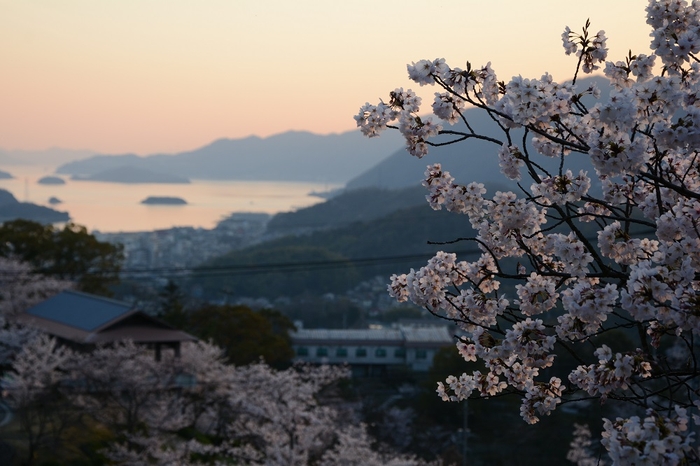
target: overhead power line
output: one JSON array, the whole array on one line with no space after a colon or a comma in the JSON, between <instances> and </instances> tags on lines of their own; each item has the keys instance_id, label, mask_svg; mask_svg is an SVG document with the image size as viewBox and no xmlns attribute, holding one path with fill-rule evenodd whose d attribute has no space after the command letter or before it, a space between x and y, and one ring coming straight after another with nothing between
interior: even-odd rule
<instances>
[{"instance_id":1,"label":"overhead power line","mask_svg":"<svg viewBox=\"0 0 700 466\"><path fill-rule=\"evenodd\" d=\"M326 260L249 264L237 264L213 266L164 267L123 269L119 272L122 277L150 275L155 275L163 277L172 276L180 276L193 273L201 277L231 275L250 275L270 273L289 273L310 270L328 270L352 267L365 267L388 264L396 264L417 261L424 261L434 256L434 253L428 253L404 255ZM482 254L481 250L476 248L452 252L461 257ZM636 232L633 236L653 233L654 229L647 231ZM0 270L0 276L7 275L14 275L14 272ZM53 273L44 271L43 274L50 275ZM592 241L595 237L586 237ZM55 272L54 275L60 275L60 272Z\"/></svg>"},{"instance_id":2,"label":"overhead power line","mask_svg":"<svg viewBox=\"0 0 700 466\"><path fill-rule=\"evenodd\" d=\"M134 269L123 269L119 275L175 275L189 273L195 273L200 276L255 274L281 272L294 272L310 270L322 270L390 264L423 260L433 257L434 253L419 254L347 259L289 262L227 265L203 267L169 267ZM482 254L479 249L474 248L470 250L454 251L459 256Z\"/></svg>"},{"instance_id":3,"label":"overhead power line","mask_svg":"<svg viewBox=\"0 0 700 466\"><path fill-rule=\"evenodd\" d=\"M434 252L418 254L344 259L330 260L248 264L195 267L168 267L133 269L125 269L120 272L122 276L147 274L164 276L171 275L180 275L193 272L200 276L207 276L230 275L294 272L308 270L323 270L390 264L426 260L434 256ZM478 255L483 252L477 248L472 248L453 252L459 257ZM636 232L633 236L652 234L654 230ZM598 237L586 236L590 240L594 240Z\"/></svg>"}]
</instances>

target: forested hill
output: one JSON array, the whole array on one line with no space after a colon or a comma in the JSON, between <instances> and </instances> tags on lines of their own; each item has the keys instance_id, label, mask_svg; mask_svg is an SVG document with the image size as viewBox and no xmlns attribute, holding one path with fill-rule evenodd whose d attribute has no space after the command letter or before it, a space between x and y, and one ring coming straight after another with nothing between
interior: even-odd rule
<instances>
[{"instance_id":1,"label":"forested hill","mask_svg":"<svg viewBox=\"0 0 700 466\"><path fill-rule=\"evenodd\" d=\"M428 241L442 242L474 235L466 216L451 214L444 211L433 211L426 203L394 212L379 219L352 223L344 227L298 236L289 236L260 244L244 250L235 251L204 264L192 279L211 297L226 295L274 298L280 296L295 296L306 293L321 294L329 292L342 293L364 280L380 275L388 277L393 273L407 272L409 268L422 266L430 256L439 250L462 251L475 249L475 244L463 242L445 245L429 245Z\"/></svg>"},{"instance_id":2,"label":"forested hill","mask_svg":"<svg viewBox=\"0 0 700 466\"><path fill-rule=\"evenodd\" d=\"M292 212L281 213L274 216L267 225L267 232L272 236L306 233L321 229L337 228L354 222L374 220L401 209L421 205L426 205L426 189L420 186L406 188L397 190L374 188L360 189L344 192L324 202Z\"/></svg>"}]
</instances>

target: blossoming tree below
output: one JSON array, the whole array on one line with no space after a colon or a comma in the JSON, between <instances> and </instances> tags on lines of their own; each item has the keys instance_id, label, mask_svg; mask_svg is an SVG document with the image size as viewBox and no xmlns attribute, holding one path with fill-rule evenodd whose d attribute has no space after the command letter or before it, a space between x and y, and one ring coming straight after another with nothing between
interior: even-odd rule
<instances>
[{"instance_id":1,"label":"blossoming tree below","mask_svg":"<svg viewBox=\"0 0 700 466\"><path fill-rule=\"evenodd\" d=\"M676 464L681 461L699 461L688 430L689 410L700 407L696 340L700 333L700 95L700 1L651 0L647 8L647 23L652 27L651 55L631 54L617 62L608 61L605 32L590 34L588 21L580 34L566 28L562 36L565 53L578 57L573 81L558 83L547 73L539 79L513 78L508 82L499 81L490 63L483 67L452 68L443 59L423 60L408 65L409 78L419 84L439 87L431 108L436 118L419 116L421 100L412 90L395 89L387 102L363 105L355 119L363 133L372 138L387 128L397 129L405 136L408 153L419 158L426 156L430 147L479 140L491 142L503 175L518 182L519 192L497 192L488 198L483 183L458 184L439 164L428 165L424 182L430 207L467 215L477 236L459 239L474 242L482 253L476 262L459 261L455 254L440 252L420 269L391 277L390 292L399 302L410 300L459 327L458 349L466 361L481 362L482 370L449 377L437 390L445 401L460 401L472 396L488 397L510 392L522 396L521 417L531 425L563 403L584 399L618 400L629 405L629 417L603 421L603 443L614 464ZM634 335L636 345L614 354L608 345L590 345L597 337L613 331ZM612 89L604 100L596 86L577 87L578 73L591 73L603 66ZM499 127L499 137L475 132L466 112L469 107L481 110ZM555 348L566 350L580 362L577 368L560 377L543 374L559 374ZM587 157L595 171L570 171L571 161ZM556 170L543 161L554 158Z\"/></svg>"}]
</instances>

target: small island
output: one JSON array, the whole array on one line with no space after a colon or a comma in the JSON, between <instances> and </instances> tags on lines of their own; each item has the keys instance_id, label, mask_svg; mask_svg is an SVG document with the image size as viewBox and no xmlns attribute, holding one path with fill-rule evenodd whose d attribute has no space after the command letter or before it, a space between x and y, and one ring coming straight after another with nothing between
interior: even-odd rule
<instances>
[{"instance_id":1,"label":"small island","mask_svg":"<svg viewBox=\"0 0 700 466\"><path fill-rule=\"evenodd\" d=\"M13 179L14 177L10 173L0 170L0 179Z\"/></svg>"},{"instance_id":2,"label":"small island","mask_svg":"<svg viewBox=\"0 0 700 466\"><path fill-rule=\"evenodd\" d=\"M141 204L150 205L185 205L188 203L183 199L178 197L156 196L150 196L142 201L141 200Z\"/></svg>"},{"instance_id":3,"label":"small island","mask_svg":"<svg viewBox=\"0 0 700 466\"><path fill-rule=\"evenodd\" d=\"M53 196L49 198L48 203L53 205L62 203L63 201L56 197L53 197Z\"/></svg>"},{"instance_id":4,"label":"small island","mask_svg":"<svg viewBox=\"0 0 700 466\"><path fill-rule=\"evenodd\" d=\"M65 180L62 178L55 176L47 176L40 178L37 182L38 184L49 185L62 185L66 184Z\"/></svg>"}]
</instances>

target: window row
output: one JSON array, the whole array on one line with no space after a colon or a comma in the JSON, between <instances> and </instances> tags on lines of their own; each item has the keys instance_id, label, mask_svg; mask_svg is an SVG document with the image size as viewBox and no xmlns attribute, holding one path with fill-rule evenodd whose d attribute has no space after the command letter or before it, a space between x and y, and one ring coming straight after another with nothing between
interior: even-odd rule
<instances>
[{"instance_id":1,"label":"window row","mask_svg":"<svg viewBox=\"0 0 700 466\"><path fill-rule=\"evenodd\" d=\"M315 353L315 357L329 357L329 349L325 347L317 347ZM348 348L339 347L334 350L334 357L348 357ZM355 349L355 354L353 355L357 358L363 358L368 356L368 349L359 347ZM379 358L386 358L388 354L387 349L383 348L377 348L374 352L374 357ZM396 348L393 352L393 358L406 358L406 350L403 348ZM417 349L415 355L416 359L427 359L427 351L422 349ZM309 356L309 349L306 347L298 347L296 351L298 356Z\"/></svg>"}]
</instances>

